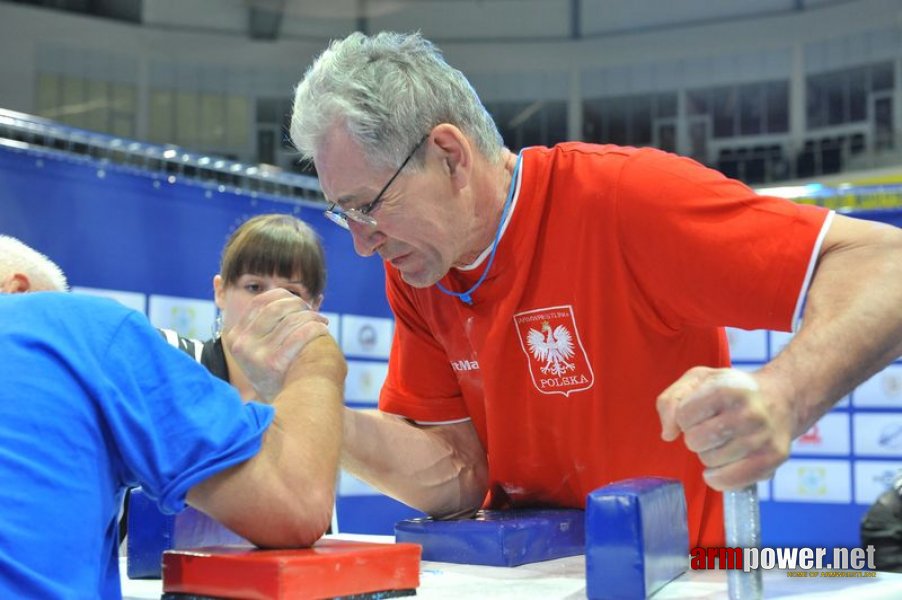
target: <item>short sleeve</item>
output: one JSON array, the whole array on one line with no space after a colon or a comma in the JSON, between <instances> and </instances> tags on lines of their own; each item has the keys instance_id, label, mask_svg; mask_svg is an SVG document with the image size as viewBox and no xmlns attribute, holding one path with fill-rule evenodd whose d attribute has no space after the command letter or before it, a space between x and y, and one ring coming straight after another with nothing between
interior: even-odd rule
<instances>
[{"instance_id":1,"label":"short sleeve","mask_svg":"<svg viewBox=\"0 0 902 600\"><path fill-rule=\"evenodd\" d=\"M130 484L140 484L149 496L155 498L164 512L176 512L184 508L187 492L192 486L224 469L249 459L259 451L263 434L274 417L274 408L257 403L243 403L234 387L209 374L206 369L183 352L167 344L142 316L136 313L125 318L113 336L107 350L103 380L99 384L97 397L121 461L123 479Z\"/></svg>"},{"instance_id":2,"label":"short sleeve","mask_svg":"<svg viewBox=\"0 0 902 600\"><path fill-rule=\"evenodd\" d=\"M617 229L628 268L651 309L668 327L677 328L684 324L699 326L732 326L748 329L791 330L793 317L817 254L818 244L829 210L758 194L740 182L728 178L689 159L653 150L640 150L623 165L616 199Z\"/></svg>"},{"instance_id":3,"label":"short sleeve","mask_svg":"<svg viewBox=\"0 0 902 600\"><path fill-rule=\"evenodd\" d=\"M459 384L452 370L445 350L432 334L414 304L416 300L397 275L390 267L386 267L386 288L389 301L396 320L387 376L381 392L379 406L382 411L426 423L440 423L463 420L469 417Z\"/></svg>"}]
</instances>

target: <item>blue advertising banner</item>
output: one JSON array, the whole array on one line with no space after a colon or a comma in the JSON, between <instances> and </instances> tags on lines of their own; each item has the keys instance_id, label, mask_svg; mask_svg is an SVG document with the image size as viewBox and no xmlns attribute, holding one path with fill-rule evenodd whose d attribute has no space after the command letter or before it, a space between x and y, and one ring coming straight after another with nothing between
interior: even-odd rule
<instances>
[{"instance_id":1,"label":"blue advertising banner","mask_svg":"<svg viewBox=\"0 0 902 600\"><path fill-rule=\"evenodd\" d=\"M384 292L384 272L380 260L357 257L348 234L321 216L322 207L234 189L225 189L171 176L59 153L0 146L0 233L12 235L51 257L64 269L73 287L103 291L144 312L159 326L171 326L192 337L209 337L213 293L212 278L217 272L221 248L233 229L252 215L271 212L292 213L310 223L321 235L326 251L329 274L323 309L331 318L333 331L350 361L346 403L353 408L375 407L386 369L393 322ZM779 469L772 480L760 484L764 546L857 546L859 521L866 509L902 469L902 363L897 362L864 383L808 432L793 443L791 459ZM339 485L338 514L340 530L390 535L395 521L419 514L343 473ZM734 361L739 368L754 370L775 356L792 335L765 331L746 332L728 329ZM861 210L853 215L902 227L902 208Z\"/></svg>"}]
</instances>

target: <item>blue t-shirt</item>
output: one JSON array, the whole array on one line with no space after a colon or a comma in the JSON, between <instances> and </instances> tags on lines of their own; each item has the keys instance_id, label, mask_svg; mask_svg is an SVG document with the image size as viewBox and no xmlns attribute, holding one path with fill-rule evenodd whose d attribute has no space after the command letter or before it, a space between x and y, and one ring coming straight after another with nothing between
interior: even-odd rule
<instances>
[{"instance_id":1,"label":"blue t-shirt","mask_svg":"<svg viewBox=\"0 0 902 600\"><path fill-rule=\"evenodd\" d=\"M210 375L205 368L177 349L168 345L142 315L109 300L71 294L41 292L0 296L0 598L119 598L117 515L125 487L141 485L166 513L182 510L190 487L227 467L244 461L258 453L263 435L275 415L272 407L256 403L243 404L234 388Z\"/></svg>"}]
</instances>

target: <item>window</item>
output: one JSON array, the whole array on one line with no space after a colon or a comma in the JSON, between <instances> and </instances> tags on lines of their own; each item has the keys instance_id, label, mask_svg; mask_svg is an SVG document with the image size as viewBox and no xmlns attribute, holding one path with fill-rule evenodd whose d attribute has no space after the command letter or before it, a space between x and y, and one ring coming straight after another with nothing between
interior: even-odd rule
<instances>
[{"instance_id":1,"label":"window","mask_svg":"<svg viewBox=\"0 0 902 600\"><path fill-rule=\"evenodd\" d=\"M527 146L540 145L548 146L567 140L567 116L566 103L562 101L538 101L531 102L503 102L487 103L486 107L494 119L506 145L515 151Z\"/></svg>"},{"instance_id":2,"label":"window","mask_svg":"<svg viewBox=\"0 0 902 600\"><path fill-rule=\"evenodd\" d=\"M704 115L709 114L709 100L710 90L696 90L687 92L687 112L689 116L700 115Z\"/></svg>"},{"instance_id":3,"label":"window","mask_svg":"<svg viewBox=\"0 0 902 600\"><path fill-rule=\"evenodd\" d=\"M628 134L628 107L622 103L610 103L608 109L604 115L606 126L606 142L615 144L624 145L628 144L629 135Z\"/></svg>"},{"instance_id":4,"label":"window","mask_svg":"<svg viewBox=\"0 0 902 600\"><path fill-rule=\"evenodd\" d=\"M174 93L174 100L175 138L167 142L197 148L201 143L199 132L199 109L198 94L183 91Z\"/></svg>"},{"instance_id":5,"label":"window","mask_svg":"<svg viewBox=\"0 0 902 600\"><path fill-rule=\"evenodd\" d=\"M174 98L172 92L155 91L151 91L149 101L149 127L148 136L151 141L162 143L172 143L176 138L173 115L175 111Z\"/></svg>"},{"instance_id":6,"label":"window","mask_svg":"<svg viewBox=\"0 0 902 600\"><path fill-rule=\"evenodd\" d=\"M646 146L652 143L652 109L653 99L649 97L639 97L628 112L629 124L628 144L639 146Z\"/></svg>"},{"instance_id":7,"label":"window","mask_svg":"<svg viewBox=\"0 0 902 600\"><path fill-rule=\"evenodd\" d=\"M824 84L824 92L826 96L827 125L837 125L847 122L847 77L834 75L825 79Z\"/></svg>"},{"instance_id":8,"label":"window","mask_svg":"<svg viewBox=\"0 0 902 600\"><path fill-rule=\"evenodd\" d=\"M865 70L859 70L849 73L848 121L855 122L863 121L867 119L867 99L868 95L867 74Z\"/></svg>"},{"instance_id":9,"label":"window","mask_svg":"<svg viewBox=\"0 0 902 600\"><path fill-rule=\"evenodd\" d=\"M40 73L36 81L36 107L39 115L76 127L123 137L133 136L136 110L136 95L135 86L131 84L46 73Z\"/></svg>"},{"instance_id":10,"label":"window","mask_svg":"<svg viewBox=\"0 0 902 600\"><path fill-rule=\"evenodd\" d=\"M736 135L736 116L738 112L736 104L736 88L731 86L729 87L716 88L710 91L713 98L713 136L716 138L732 137Z\"/></svg>"},{"instance_id":11,"label":"window","mask_svg":"<svg viewBox=\"0 0 902 600\"><path fill-rule=\"evenodd\" d=\"M687 111L689 116L710 116L712 120L712 137L716 139L726 139L735 137L788 132L788 81L771 81L738 85L722 86L687 91Z\"/></svg>"},{"instance_id":12,"label":"window","mask_svg":"<svg viewBox=\"0 0 902 600\"><path fill-rule=\"evenodd\" d=\"M807 127L813 129L823 127L827 124L826 109L826 87L821 80L809 78L806 84L806 105Z\"/></svg>"},{"instance_id":13,"label":"window","mask_svg":"<svg viewBox=\"0 0 902 600\"><path fill-rule=\"evenodd\" d=\"M894 86L894 66L892 62L887 62L871 66L870 71L871 87L871 91L892 90Z\"/></svg>"},{"instance_id":14,"label":"window","mask_svg":"<svg viewBox=\"0 0 902 600\"><path fill-rule=\"evenodd\" d=\"M772 82L765 85L766 102L765 100L766 112L765 117L766 121L765 130L768 133L783 133L788 132L789 128L788 105L788 82Z\"/></svg>"},{"instance_id":15,"label":"window","mask_svg":"<svg viewBox=\"0 0 902 600\"><path fill-rule=\"evenodd\" d=\"M240 154L249 143L251 127L250 101L242 96L180 90L155 89L150 91L149 104L149 127L148 136L153 142L174 144L200 151L213 151L223 154L231 152Z\"/></svg>"},{"instance_id":16,"label":"window","mask_svg":"<svg viewBox=\"0 0 902 600\"><path fill-rule=\"evenodd\" d=\"M740 103L739 119L740 120L740 135L756 135L762 133L764 129L763 117L764 97L765 86L758 84L739 85L738 92Z\"/></svg>"},{"instance_id":17,"label":"window","mask_svg":"<svg viewBox=\"0 0 902 600\"><path fill-rule=\"evenodd\" d=\"M656 143L664 149L673 150L675 138L673 122L676 117L677 101L676 92L663 94L649 94L585 100L583 106L584 115L583 138L589 141L622 145L647 146Z\"/></svg>"},{"instance_id":18,"label":"window","mask_svg":"<svg viewBox=\"0 0 902 600\"><path fill-rule=\"evenodd\" d=\"M806 85L808 98L806 110L807 124L809 129L863 122L868 119L868 100L872 92L894 89L894 79L893 63L888 62L833 71L809 76Z\"/></svg>"}]
</instances>

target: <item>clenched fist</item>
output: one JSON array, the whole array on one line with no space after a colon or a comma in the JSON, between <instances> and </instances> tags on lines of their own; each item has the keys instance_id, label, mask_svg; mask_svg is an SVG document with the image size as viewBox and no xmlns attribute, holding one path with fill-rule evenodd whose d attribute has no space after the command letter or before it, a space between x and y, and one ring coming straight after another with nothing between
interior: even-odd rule
<instances>
[{"instance_id":1,"label":"clenched fist","mask_svg":"<svg viewBox=\"0 0 902 600\"><path fill-rule=\"evenodd\" d=\"M717 490L737 489L771 476L774 470L788 458L795 420L792 408L787 400L768 393L760 384L754 375L734 369L717 369L705 367L695 367L687 372L663 392L657 399L657 409L662 423L662 439L673 442L682 433L686 446L698 455L702 463L707 467L704 476L708 485Z\"/></svg>"}]
</instances>

